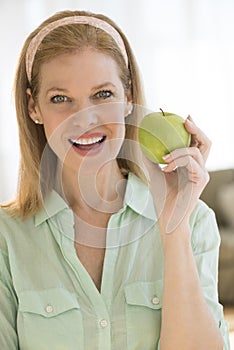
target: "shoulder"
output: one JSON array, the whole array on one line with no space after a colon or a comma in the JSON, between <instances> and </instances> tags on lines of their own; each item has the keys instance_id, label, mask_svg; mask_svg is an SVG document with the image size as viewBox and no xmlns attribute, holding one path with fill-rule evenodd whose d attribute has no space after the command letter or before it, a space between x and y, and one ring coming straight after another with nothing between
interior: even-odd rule
<instances>
[{"instance_id":1,"label":"shoulder","mask_svg":"<svg viewBox=\"0 0 234 350\"><path fill-rule=\"evenodd\" d=\"M7 210L8 209L2 208L0 208L0 232L2 232L7 229L10 230L15 227L20 227L18 226L26 225L30 222L32 222L34 217L29 218L24 220L19 217L16 215L10 215Z\"/></svg>"},{"instance_id":2,"label":"shoulder","mask_svg":"<svg viewBox=\"0 0 234 350\"><path fill-rule=\"evenodd\" d=\"M5 208L0 208L0 248L3 252L8 250L7 246L15 241L23 239L21 238L28 233L30 228L34 227L34 217L24 220L16 216L10 216Z\"/></svg>"},{"instance_id":3,"label":"shoulder","mask_svg":"<svg viewBox=\"0 0 234 350\"><path fill-rule=\"evenodd\" d=\"M213 220L216 221L215 214L213 210L203 201L200 198L194 210L193 211L190 219L191 225L195 225L199 224L200 221L203 221L208 218Z\"/></svg>"},{"instance_id":4,"label":"shoulder","mask_svg":"<svg viewBox=\"0 0 234 350\"><path fill-rule=\"evenodd\" d=\"M193 248L195 252L203 251L207 251L209 250L218 248L220 244L220 236L219 229L217 224L216 217L214 212L206 203L201 200L199 200L190 218L190 224L192 232L191 237L191 241Z\"/></svg>"}]
</instances>

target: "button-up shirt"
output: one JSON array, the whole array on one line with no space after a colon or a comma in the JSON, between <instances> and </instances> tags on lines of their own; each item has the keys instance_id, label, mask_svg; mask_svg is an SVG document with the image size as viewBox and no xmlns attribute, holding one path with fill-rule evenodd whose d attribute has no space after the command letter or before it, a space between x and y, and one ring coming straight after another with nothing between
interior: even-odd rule
<instances>
[{"instance_id":1,"label":"button-up shirt","mask_svg":"<svg viewBox=\"0 0 234 350\"><path fill-rule=\"evenodd\" d=\"M123 206L118 212L112 215L108 223L106 238L106 249L103 268L101 290L99 291L85 268L78 259L74 245L74 216L72 211L58 194L53 190L46 198L43 209L34 216L22 221L16 217L11 218L1 209L0 218L0 348L4 350L93 350L153 350L160 348L160 336L163 284L163 249L152 197L148 187L138 178L130 172L128 179ZM190 218L192 248L205 298L212 313L223 335L225 343L225 350L229 349L227 325L223 317L223 309L218 301L217 286L218 254L220 237L213 211L200 200Z\"/></svg>"}]
</instances>

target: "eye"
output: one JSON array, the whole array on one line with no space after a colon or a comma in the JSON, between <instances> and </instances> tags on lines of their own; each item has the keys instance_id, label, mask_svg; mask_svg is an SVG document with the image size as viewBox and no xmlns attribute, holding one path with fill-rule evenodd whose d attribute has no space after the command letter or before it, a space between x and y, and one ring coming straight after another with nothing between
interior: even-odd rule
<instances>
[{"instance_id":1,"label":"eye","mask_svg":"<svg viewBox=\"0 0 234 350\"><path fill-rule=\"evenodd\" d=\"M106 99L112 97L113 95L113 93L109 90L104 90L100 91L97 93L95 95L96 98Z\"/></svg>"},{"instance_id":2,"label":"eye","mask_svg":"<svg viewBox=\"0 0 234 350\"><path fill-rule=\"evenodd\" d=\"M72 100L70 99L66 96L62 95L57 95L52 97L51 98L51 102L54 103L60 103L69 102Z\"/></svg>"}]
</instances>

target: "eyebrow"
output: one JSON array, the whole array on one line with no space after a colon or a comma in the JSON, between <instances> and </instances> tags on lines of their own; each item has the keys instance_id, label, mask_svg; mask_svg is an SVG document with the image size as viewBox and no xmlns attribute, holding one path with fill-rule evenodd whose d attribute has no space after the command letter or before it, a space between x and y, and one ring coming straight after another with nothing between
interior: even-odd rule
<instances>
[{"instance_id":1,"label":"eyebrow","mask_svg":"<svg viewBox=\"0 0 234 350\"><path fill-rule=\"evenodd\" d=\"M96 90L101 89L107 86L112 86L113 88L117 88L116 87L113 83L109 82L105 82L96 86L91 89L92 91Z\"/></svg>"},{"instance_id":2,"label":"eyebrow","mask_svg":"<svg viewBox=\"0 0 234 350\"><path fill-rule=\"evenodd\" d=\"M107 86L112 86L113 88L117 88L116 87L113 83L109 82L105 82L100 84L96 86L94 86L91 90L91 91L95 91L99 89L101 89ZM46 95L47 94L54 91L63 92L68 92L70 91L65 88L58 87L54 86L55 87L50 88L46 91Z\"/></svg>"},{"instance_id":3,"label":"eyebrow","mask_svg":"<svg viewBox=\"0 0 234 350\"><path fill-rule=\"evenodd\" d=\"M68 92L68 90L63 88L55 87L51 87L53 88L49 88L46 92L46 95L51 92L55 91L62 92Z\"/></svg>"}]
</instances>

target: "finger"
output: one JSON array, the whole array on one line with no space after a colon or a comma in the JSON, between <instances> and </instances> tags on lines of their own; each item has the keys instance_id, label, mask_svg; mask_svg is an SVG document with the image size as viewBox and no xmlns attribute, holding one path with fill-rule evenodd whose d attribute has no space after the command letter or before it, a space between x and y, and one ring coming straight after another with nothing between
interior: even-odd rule
<instances>
[{"instance_id":1,"label":"finger","mask_svg":"<svg viewBox=\"0 0 234 350\"><path fill-rule=\"evenodd\" d=\"M191 117L189 115L185 121L185 127L187 131L191 134L191 146L199 148L204 160L206 161L208 157L210 150L211 146L211 142L210 140L204 132L199 128L197 126Z\"/></svg>"},{"instance_id":2,"label":"finger","mask_svg":"<svg viewBox=\"0 0 234 350\"><path fill-rule=\"evenodd\" d=\"M174 170L177 168L187 168L189 171L194 172L199 166L199 168L203 167L192 157L187 155L182 156L184 157L171 158L171 159L167 166L166 165L163 169L164 172L169 172Z\"/></svg>"},{"instance_id":3,"label":"finger","mask_svg":"<svg viewBox=\"0 0 234 350\"><path fill-rule=\"evenodd\" d=\"M205 168L204 161L199 151L195 149L195 152L193 152L194 156L186 155L182 157L172 159L169 164L165 167L163 169L164 172L168 173L174 171L178 168L183 168L187 169L187 174L189 181L193 182L194 183L206 184L208 182L209 178L207 170Z\"/></svg>"},{"instance_id":4,"label":"finger","mask_svg":"<svg viewBox=\"0 0 234 350\"><path fill-rule=\"evenodd\" d=\"M181 223L185 216L189 215L192 211L199 198L201 193L204 188L206 183L205 174L196 162L191 158L191 164L193 161L194 165L193 170L189 171L187 167L178 167L175 173L177 174L177 192L176 201L173 205L170 211L168 216L166 229L166 233L172 233L180 223Z\"/></svg>"},{"instance_id":5,"label":"finger","mask_svg":"<svg viewBox=\"0 0 234 350\"><path fill-rule=\"evenodd\" d=\"M191 157L196 160L196 162L200 164L200 166L204 166L204 160L202 155L200 151L197 147L190 147L186 148L183 148L177 149L173 151L169 154L163 157L163 158L166 163L177 162L177 158L178 159L182 157Z\"/></svg>"}]
</instances>

